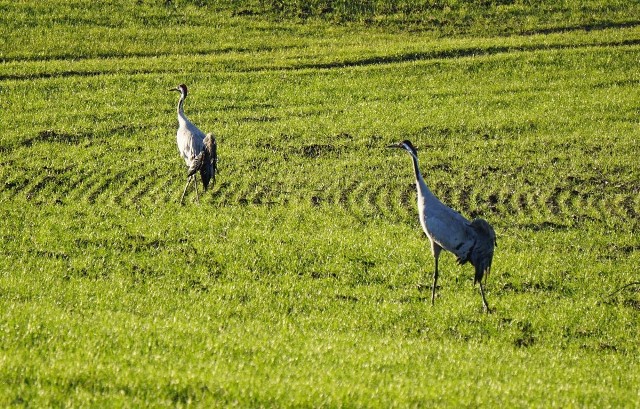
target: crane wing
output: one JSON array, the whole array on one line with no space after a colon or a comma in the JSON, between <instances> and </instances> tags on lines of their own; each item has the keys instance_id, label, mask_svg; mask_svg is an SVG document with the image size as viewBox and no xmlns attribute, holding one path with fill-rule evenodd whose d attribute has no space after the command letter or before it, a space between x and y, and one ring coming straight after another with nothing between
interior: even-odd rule
<instances>
[{"instance_id":1,"label":"crane wing","mask_svg":"<svg viewBox=\"0 0 640 409\"><path fill-rule=\"evenodd\" d=\"M431 210L426 217L425 222L426 231L430 238L444 249L454 254L462 262L467 261L469 254L475 243L476 239L476 235L472 227L470 222L461 215L443 204L440 206L432 206Z\"/></svg>"},{"instance_id":2,"label":"crane wing","mask_svg":"<svg viewBox=\"0 0 640 409\"><path fill-rule=\"evenodd\" d=\"M191 164L187 172L187 177L193 176L197 171L201 169L205 159L205 153L203 150L199 155L195 156L191 162Z\"/></svg>"}]
</instances>

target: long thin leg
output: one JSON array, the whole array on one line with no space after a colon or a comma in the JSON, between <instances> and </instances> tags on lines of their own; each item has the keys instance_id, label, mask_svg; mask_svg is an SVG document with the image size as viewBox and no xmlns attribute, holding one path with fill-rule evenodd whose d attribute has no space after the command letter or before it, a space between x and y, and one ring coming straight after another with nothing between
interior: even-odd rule
<instances>
[{"instance_id":1,"label":"long thin leg","mask_svg":"<svg viewBox=\"0 0 640 409\"><path fill-rule=\"evenodd\" d=\"M485 297L482 281L480 279L479 283L480 291L483 303L483 307L485 312L488 313L492 312L491 311Z\"/></svg>"},{"instance_id":2,"label":"long thin leg","mask_svg":"<svg viewBox=\"0 0 640 409\"><path fill-rule=\"evenodd\" d=\"M435 269L433 277L432 295L431 302L432 306L434 305L438 276L439 272L438 271L438 264L439 256L441 249L441 247L435 243L432 243L432 250L435 260Z\"/></svg>"},{"instance_id":3,"label":"long thin leg","mask_svg":"<svg viewBox=\"0 0 640 409\"><path fill-rule=\"evenodd\" d=\"M435 260L435 270L433 276L432 295L431 300L431 304L433 307L435 300L436 289L438 277L438 257L436 257Z\"/></svg>"},{"instance_id":4,"label":"long thin leg","mask_svg":"<svg viewBox=\"0 0 640 409\"><path fill-rule=\"evenodd\" d=\"M195 181L194 185L195 189L196 196L196 200L199 204L199 198L197 184L198 186L198 181L196 180L195 175L193 177Z\"/></svg>"},{"instance_id":5,"label":"long thin leg","mask_svg":"<svg viewBox=\"0 0 640 409\"><path fill-rule=\"evenodd\" d=\"M191 182L192 178L191 175L189 178L188 176L187 182L183 191L180 201L181 205L183 202L183 200L188 187Z\"/></svg>"}]
</instances>

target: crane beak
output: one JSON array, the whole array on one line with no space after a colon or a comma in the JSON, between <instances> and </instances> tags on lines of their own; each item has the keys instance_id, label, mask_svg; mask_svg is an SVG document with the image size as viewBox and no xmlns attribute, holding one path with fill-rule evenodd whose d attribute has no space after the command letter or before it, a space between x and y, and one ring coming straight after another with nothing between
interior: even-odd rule
<instances>
[{"instance_id":1,"label":"crane beak","mask_svg":"<svg viewBox=\"0 0 640 409\"><path fill-rule=\"evenodd\" d=\"M174 91L181 92L179 88L177 87L173 87L175 88L170 88L167 90L171 91Z\"/></svg>"},{"instance_id":2,"label":"crane beak","mask_svg":"<svg viewBox=\"0 0 640 409\"><path fill-rule=\"evenodd\" d=\"M391 145L387 145L386 148L398 148L403 149L403 148L402 144L389 144Z\"/></svg>"}]
</instances>

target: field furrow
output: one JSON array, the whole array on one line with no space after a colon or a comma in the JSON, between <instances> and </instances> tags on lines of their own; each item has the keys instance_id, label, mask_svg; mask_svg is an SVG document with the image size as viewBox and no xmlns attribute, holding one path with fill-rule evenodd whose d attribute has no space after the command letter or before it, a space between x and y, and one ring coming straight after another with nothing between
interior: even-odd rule
<instances>
[{"instance_id":1,"label":"field furrow","mask_svg":"<svg viewBox=\"0 0 640 409\"><path fill-rule=\"evenodd\" d=\"M584 218L608 222L616 225L637 219L638 209L638 195L633 192L589 193L563 183L553 186L546 186L544 190L521 190L515 194L506 185L493 190L468 186L461 189L457 186L438 183L433 189L443 202L470 218L481 216L521 218L526 215L571 224ZM186 182L185 173L171 174L168 169L159 169L146 165L141 167L136 165L136 174L132 176L129 170L93 169L88 173L80 167L69 167L46 172L36 173L25 168L22 172L16 171L14 177L6 180L2 195L6 199L20 196L36 202L51 202L55 200L83 201L91 204L95 203L114 202L124 207L137 206L141 202L164 203L177 201ZM415 186L411 183L391 184L384 180L366 181L352 180L344 185L332 183L317 191L310 186L297 189L295 195L283 184L263 184L256 182L239 184L229 180L223 175L218 175L216 185L204 194L200 182L198 188L204 199L203 205L211 206L244 205L289 205L300 203L337 206L358 218L365 216L383 217L395 222L413 219L416 215L415 202ZM188 192L189 201L196 200L192 184ZM277 175L273 174L265 177L276 179ZM172 166L171 170L180 169Z\"/></svg>"}]
</instances>

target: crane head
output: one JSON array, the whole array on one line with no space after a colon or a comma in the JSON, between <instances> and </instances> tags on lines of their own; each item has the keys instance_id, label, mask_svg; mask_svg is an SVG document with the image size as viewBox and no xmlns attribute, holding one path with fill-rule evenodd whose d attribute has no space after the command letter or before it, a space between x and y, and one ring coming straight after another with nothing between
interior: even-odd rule
<instances>
[{"instance_id":1,"label":"crane head","mask_svg":"<svg viewBox=\"0 0 640 409\"><path fill-rule=\"evenodd\" d=\"M417 157L417 150L409 140L404 140L404 141L394 144L388 145L387 148L396 148L403 149L410 153L413 156Z\"/></svg>"},{"instance_id":2,"label":"crane head","mask_svg":"<svg viewBox=\"0 0 640 409\"><path fill-rule=\"evenodd\" d=\"M185 97L186 97L188 92L187 87L185 84L181 84L174 88L169 88L170 91L175 91L179 92Z\"/></svg>"}]
</instances>

